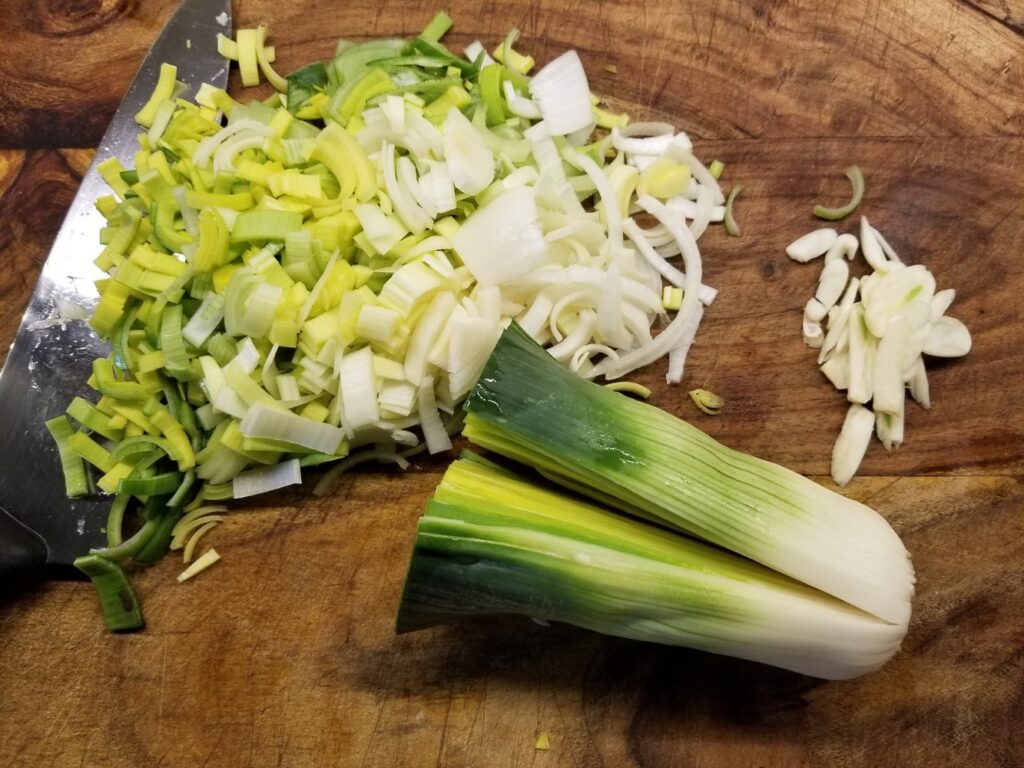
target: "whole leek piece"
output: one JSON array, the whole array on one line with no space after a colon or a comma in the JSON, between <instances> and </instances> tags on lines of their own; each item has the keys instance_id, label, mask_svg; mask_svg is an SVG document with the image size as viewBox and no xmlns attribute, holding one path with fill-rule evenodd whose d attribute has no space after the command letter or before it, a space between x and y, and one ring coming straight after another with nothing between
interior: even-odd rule
<instances>
[{"instance_id":1,"label":"whole leek piece","mask_svg":"<svg viewBox=\"0 0 1024 768\"><path fill-rule=\"evenodd\" d=\"M753 562L679 534L530 483L486 462L462 459L450 465L419 523L416 543L397 620L399 633L465 617L514 614L561 621L613 635L695 648L761 662L828 679L847 679L871 671L893 656L903 637L907 626L891 624Z\"/></svg>"},{"instance_id":2,"label":"whole leek piece","mask_svg":"<svg viewBox=\"0 0 1024 768\"><path fill-rule=\"evenodd\" d=\"M641 515L754 560L901 628L908 624L915 578L907 551L888 523L869 507L839 495L781 466L729 449L671 414L574 376L555 361L520 328L513 324L503 333L468 402L464 434L475 443L538 469L549 478L624 510Z\"/></svg>"}]
</instances>

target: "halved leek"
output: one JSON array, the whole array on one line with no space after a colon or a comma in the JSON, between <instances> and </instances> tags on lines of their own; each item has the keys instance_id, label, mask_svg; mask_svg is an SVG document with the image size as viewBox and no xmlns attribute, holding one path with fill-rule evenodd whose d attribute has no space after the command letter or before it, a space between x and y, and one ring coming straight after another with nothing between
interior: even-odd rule
<instances>
[{"instance_id":1,"label":"halved leek","mask_svg":"<svg viewBox=\"0 0 1024 768\"><path fill-rule=\"evenodd\" d=\"M745 556L821 590L893 624L907 625L914 579L907 551L886 521L867 506L841 496L785 468L727 448L685 422L646 403L623 397L568 373L514 324L502 335L469 400L464 434L473 442L535 467L552 479L588 493Z\"/></svg>"},{"instance_id":2,"label":"halved leek","mask_svg":"<svg viewBox=\"0 0 1024 768\"><path fill-rule=\"evenodd\" d=\"M558 620L613 635L701 649L761 662L828 679L848 679L880 667L897 650L906 630L906 623L891 624L746 559L642 521L619 515L565 494L539 487L485 461L460 459L449 467L418 525L416 541L398 613L397 631L405 632L463 618L516 614L543 621Z\"/></svg>"}]
</instances>

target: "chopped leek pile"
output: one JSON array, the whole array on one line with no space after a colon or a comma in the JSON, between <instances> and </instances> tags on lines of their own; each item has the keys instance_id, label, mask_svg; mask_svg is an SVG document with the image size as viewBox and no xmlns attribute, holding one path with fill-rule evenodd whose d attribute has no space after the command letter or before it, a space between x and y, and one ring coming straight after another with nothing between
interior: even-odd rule
<instances>
[{"instance_id":1,"label":"chopped leek pile","mask_svg":"<svg viewBox=\"0 0 1024 768\"><path fill-rule=\"evenodd\" d=\"M209 85L199 88L194 103L180 98L175 66L165 64L151 98L135 118L143 128L133 169L110 159L99 168L112 191L95 203L106 219L97 265L106 273L90 323L113 346L109 356L95 361L89 382L98 397L77 399L49 426L57 442L70 496L100 491L114 496L107 532L109 547L90 554L120 564L152 562L169 549L181 549L190 562L199 538L222 518L215 503L301 483L303 469L331 465L318 490L325 490L338 473L364 461L406 463L414 453L447 451L460 424L459 405L475 382L504 325L515 319L565 367L580 376L618 378L667 354L669 382L682 380L685 356L714 290L702 284L698 237L726 216L718 163L710 170L695 159L689 137L664 123L634 124L597 106L578 55L571 50L532 74L535 60L515 50L516 30L490 53L475 42L461 56L440 43L452 20L440 12L418 38L339 43L334 57L281 77L265 26L218 38L220 52L237 63L246 86L266 77L278 93L246 104Z\"/></svg>"},{"instance_id":2,"label":"chopped leek pile","mask_svg":"<svg viewBox=\"0 0 1024 768\"><path fill-rule=\"evenodd\" d=\"M930 394L924 359L928 356L951 358L968 354L972 337L963 322L946 314L956 295L953 289L937 291L935 278L923 264L908 266L866 218L861 217L860 238L827 227L804 235L786 249L795 261L806 262L824 255L824 262L815 296L804 305L803 336L807 346L819 350L818 363L822 372L837 389L845 392L850 403L844 423L833 449L831 473L836 484L845 485L856 474L874 432L887 450L900 446L904 436L906 390L922 408L930 408ZM872 272L862 277L853 277L848 264L860 250Z\"/></svg>"},{"instance_id":3,"label":"chopped leek pile","mask_svg":"<svg viewBox=\"0 0 1024 768\"><path fill-rule=\"evenodd\" d=\"M665 412L568 374L516 325L504 332L469 401L465 434L474 442L539 470L550 479L620 511L616 513L530 482L472 454L450 466L422 517L398 615L398 631L408 631L466 617L513 614L566 622L614 635L692 647L758 661L828 679L848 679L877 668L894 654L907 630L914 579L907 552L888 524L875 512L776 465L730 450Z\"/></svg>"}]
</instances>

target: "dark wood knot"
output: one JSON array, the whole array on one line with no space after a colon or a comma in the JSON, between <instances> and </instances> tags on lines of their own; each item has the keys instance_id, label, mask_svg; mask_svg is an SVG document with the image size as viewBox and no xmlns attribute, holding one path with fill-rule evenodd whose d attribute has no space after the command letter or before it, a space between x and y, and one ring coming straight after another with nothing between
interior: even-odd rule
<instances>
[{"instance_id":1,"label":"dark wood knot","mask_svg":"<svg viewBox=\"0 0 1024 768\"><path fill-rule=\"evenodd\" d=\"M37 28L42 35L49 37L72 37L88 34L121 17L130 14L134 8L135 0L36 0L35 9L38 23Z\"/></svg>"}]
</instances>

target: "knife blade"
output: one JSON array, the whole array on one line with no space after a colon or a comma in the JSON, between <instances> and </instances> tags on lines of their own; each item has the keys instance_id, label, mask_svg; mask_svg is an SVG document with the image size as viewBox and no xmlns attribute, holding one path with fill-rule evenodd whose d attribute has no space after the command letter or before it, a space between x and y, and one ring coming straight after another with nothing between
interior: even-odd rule
<instances>
[{"instance_id":1,"label":"knife blade","mask_svg":"<svg viewBox=\"0 0 1024 768\"><path fill-rule=\"evenodd\" d=\"M43 422L63 412L74 396L86 394L92 359L106 355L110 346L98 339L84 320L61 321L62 308L76 304L91 312L97 301L95 281L105 275L92 263L101 248L98 235L105 222L93 203L108 190L96 168L103 161L116 156L126 168L133 166L139 128L133 117L148 100L164 62L177 65L177 79L185 84L184 98L193 94L204 81L219 87L227 86L228 62L217 53L216 33L231 31L231 0L184 0L157 37L106 131L53 244L0 376L0 592L46 576L67 577L77 574L71 564L76 557L105 544L104 526L111 501L100 497L67 499L56 448Z\"/></svg>"}]
</instances>

